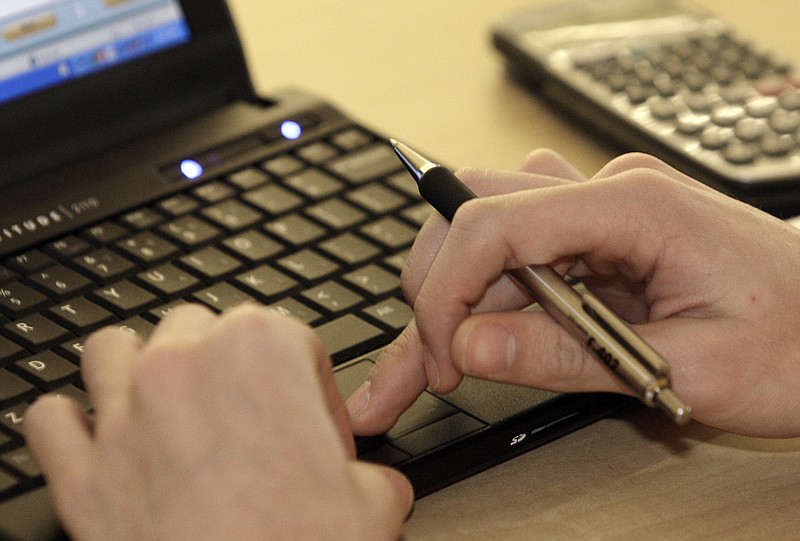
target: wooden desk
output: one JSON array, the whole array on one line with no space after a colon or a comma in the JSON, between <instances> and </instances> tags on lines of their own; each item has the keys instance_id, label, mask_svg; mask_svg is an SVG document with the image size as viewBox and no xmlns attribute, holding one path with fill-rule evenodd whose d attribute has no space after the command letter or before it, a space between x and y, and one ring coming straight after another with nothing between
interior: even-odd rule
<instances>
[{"instance_id":1,"label":"wooden desk","mask_svg":"<svg viewBox=\"0 0 800 541\"><path fill-rule=\"evenodd\" d=\"M554 148L591 175L615 152L504 79L501 63L489 44L487 28L500 13L538 0L406 0L399 2L349 0L345 2L229 0L245 44L256 86L264 92L283 86L298 86L324 97L385 134L407 140L452 166L473 165L513 168L529 150L538 147ZM696 425L678 429L651 412L640 412L624 419L608 419L419 501L406 530L406 539L623 539L655 536L661 539L797 539L800 535L800 439L775 441L738 437ZM761 3L700 0L695 2L717 11L758 40L800 61L800 4L793 0L767 0Z\"/></svg>"}]
</instances>

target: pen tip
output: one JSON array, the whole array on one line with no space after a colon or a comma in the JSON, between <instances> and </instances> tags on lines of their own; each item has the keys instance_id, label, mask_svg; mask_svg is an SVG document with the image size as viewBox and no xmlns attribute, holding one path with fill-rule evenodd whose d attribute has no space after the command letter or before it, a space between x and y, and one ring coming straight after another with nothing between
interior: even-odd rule
<instances>
[{"instance_id":1,"label":"pen tip","mask_svg":"<svg viewBox=\"0 0 800 541\"><path fill-rule=\"evenodd\" d=\"M389 139L395 153L412 176L419 182L423 174L428 170L437 165L414 150L394 138Z\"/></svg>"}]
</instances>

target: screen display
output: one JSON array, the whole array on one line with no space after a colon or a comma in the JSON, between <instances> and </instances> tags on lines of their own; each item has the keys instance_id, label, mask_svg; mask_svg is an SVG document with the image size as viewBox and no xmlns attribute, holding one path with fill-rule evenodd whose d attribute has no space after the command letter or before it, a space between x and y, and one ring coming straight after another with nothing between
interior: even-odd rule
<instances>
[{"instance_id":1,"label":"screen display","mask_svg":"<svg viewBox=\"0 0 800 541\"><path fill-rule=\"evenodd\" d=\"M0 104L43 90L70 80L103 70L136 58L186 42L190 39L190 30L178 0L0 0Z\"/></svg>"}]
</instances>

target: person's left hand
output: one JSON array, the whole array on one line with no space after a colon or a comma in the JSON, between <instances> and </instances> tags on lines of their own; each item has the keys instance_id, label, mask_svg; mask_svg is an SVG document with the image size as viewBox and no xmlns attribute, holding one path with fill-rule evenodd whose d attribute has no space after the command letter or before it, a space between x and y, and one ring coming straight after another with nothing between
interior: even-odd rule
<instances>
[{"instance_id":1,"label":"person's left hand","mask_svg":"<svg viewBox=\"0 0 800 541\"><path fill-rule=\"evenodd\" d=\"M42 467L63 526L74 540L324 539L397 539L414 500L409 481L396 471L355 460L351 430L342 399L333 381L329 359L314 332L288 317L254 306L244 306L218 316L196 305L179 308L163 320L146 343L118 329L104 329L87 340L82 361L83 377L95 410L92 419L69 399L49 395L41 398L26 411L25 428L29 446Z\"/></svg>"}]
</instances>

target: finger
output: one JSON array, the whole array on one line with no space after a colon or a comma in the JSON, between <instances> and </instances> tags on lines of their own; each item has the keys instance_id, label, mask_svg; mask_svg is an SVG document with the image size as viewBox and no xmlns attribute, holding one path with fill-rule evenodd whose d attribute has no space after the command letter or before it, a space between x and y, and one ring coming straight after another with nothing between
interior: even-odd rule
<instances>
[{"instance_id":1,"label":"finger","mask_svg":"<svg viewBox=\"0 0 800 541\"><path fill-rule=\"evenodd\" d=\"M520 166L521 171L570 180L575 181L584 181L588 179L570 163L559 154L549 149L537 149L530 152L526 157Z\"/></svg>"},{"instance_id":2,"label":"finger","mask_svg":"<svg viewBox=\"0 0 800 541\"><path fill-rule=\"evenodd\" d=\"M96 332L86 340L81 358L81 372L83 381L90 396L94 408L99 411L103 411L112 403L127 395L130 387L131 372L142 344L141 340L135 335L115 327L108 327Z\"/></svg>"},{"instance_id":3,"label":"finger","mask_svg":"<svg viewBox=\"0 0 800 541\"><path fill-rule=\"evenodd\" d=\"M402 273L403 294L412 306L430 267L449 230L450 224L439 213L434 213L423 225L417 235ZM485 169L470 168L458 171L457 176L473 191L481 197L546 187L564 185L570 182L562 178L543 175L536 175L525 172L489 170Z\"/></svg>"},{"instance_id":4,"label":"finger","mask_svg":"<svg viewBox=\"0 0 800 541\"><path fill-rule=\"evenodd\" d=\"M348 398L347 405L354 432L359 435L371 435L383 433L392 427L402 412L406 410L423 391L427 385L424 350L417 331L416 324L412 320L400 336L384 349L366 381Z\"/></svg>"},{"instance_id":5,"label":"finger","mask_svg":"<svg viewBox=\"0 0 800 541\"><path fill-rule=\"evenodd\" d=\"M681 172L670 166L661 160L651 155L642 153L626 153L610 161L599 171L591 178L594 180L600 180L608 178L631 171L638 170L646 174L647 172L658 173L689 186L705 191L711 191L712 189L706 185Z\"/></svg>"},{"instance_id":6,"label":"finger","mask_svg":"<svg viewBox=\"0 0 800 541\"><path fill-rule=\"evenodd\" d=\"M58 514L68 527L82 512L70 512L88 492L91 442L90 423L84 411L71 399L57 395L46 395L41 397L25 411L24 426L25 437L29 448L47 481Z\"/></svg>"},{"instance_id":7,"label":"finger","mask_svg":"<svg viewBox=\"0 0 800 541\"><path fill-rule=\"evenodd\" d=\"M452 348L454 365L465 374L485 379L556 391L600 391L629 392L627 388L617 379L576 340L551 318L543 312L509 312L480 314L469 317L459 325L453 338Z\"/></svg>"},{"instance_id":8,"label":"finger","mask_svg":"<svg viewBox=\"0 0 800 541\"><path fill-rule=\"evenodd\" d=\"M414 498L412 485L403 474L396 470L385 466L359 461L351 461L351 470L362 495L362 505L372 511L365 514L371 521L363 525L365 530L364 538L370 538L375 532L390 533L400 535L403 524L410 514L413 506Z\"/></svg>"}]
</instances>

